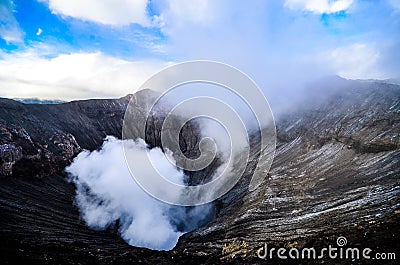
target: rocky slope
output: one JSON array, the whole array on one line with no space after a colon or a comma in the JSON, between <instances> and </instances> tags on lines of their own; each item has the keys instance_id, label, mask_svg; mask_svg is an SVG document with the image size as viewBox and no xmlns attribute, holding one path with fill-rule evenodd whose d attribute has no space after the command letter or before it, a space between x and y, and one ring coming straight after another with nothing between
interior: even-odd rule
<instances>
[{"instance_id":1,"label":"rocky slope","mask_svg":"<svg viewBox=\"0 0 400 265\"><path fill-rule=\"evenodd\" d=\"M334 245L337 237L346 235L351 246L367 247L394 252L399 252L400 178L400 87L395 85L344 81L340 80L339 88L323 96L310 96L309 100L292 112L277 118L278 144L273 165L260 188L252 192L243 189L234 200L230 200L231 204L223 206L225 213L208 225L182 237L178 249L192 249L194 253L213 253L224 260L230 260L234 257L245 260L256 255L255 251L267 243L272 247ZM315 89L315 95L320 95L321 90Z\"/></svg>"},{"instance_id":2,"label":"rocky slope","mask_svg":"<svg viewBox=\"0 0 400 265\"><path fill-rule=\"evenodd\" d=\"M336 237L345 235L349 246L368 247L376 251L399 253L400 185L400 140L400 86L383 83L338 80L327 90L325 85L317 84L312 96L300 106L277 118L278 144L274 162L271 171L265 174L264 183L256 191L248 191L246 183L252 173L254 162L249 164L243 181L229 193L217 202L218 217L207 225L181 237L176 248L169 252L158 252L129 246L112 231L94 231L87 228L73 203L74 187L58 174L74 155L82 149L97 149L105 135L121 136L122 119L126 105L132 96L114 100L95 100L74 102L57 105L27 105L4 99L0 99L0 166L1 170L0 187L0 233L2 240L0 247L2 263L21 261L32 263L130 263L134 262L172 264L194 261L213 264L221 262L232 263L255 263L264 262L256 257L256 251L266 243L274 247L335 245ZM187 152L195 156L198 137L197 128L188 125L184 134ZM154 129L147 140L153 145L159 144ZM253 140L253 158L257 158L257 141ZM143 96L134 96L140 111ZM157 128L161 120L156 118L153 127ZM325 263L336 264L335 260L325 260ZM274 260L273 263L288 263L281 260ZM354 263L369 263L364 259Z\"/></svg>"}]
</instances>

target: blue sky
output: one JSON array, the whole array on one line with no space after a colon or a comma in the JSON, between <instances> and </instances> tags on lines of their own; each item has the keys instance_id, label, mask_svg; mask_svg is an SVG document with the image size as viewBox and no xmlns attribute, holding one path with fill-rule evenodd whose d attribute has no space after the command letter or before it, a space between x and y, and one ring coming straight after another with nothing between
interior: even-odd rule
<instances>
[{"instance_id":1,"label":"blue sky","mask_svg":"<svg viewBox=\"0 0 400 265\"><path fill-rule=\"evenodd\" d=\"M145 79L159 70L173 63L196 59L221 61L237 67L247 73L264 89L286 87L325 75L337 74L346 78L356 79L377 78L375 79L400 78L400 0L288 0L284 1L194 0L68 0L0 0L0 97L29 97L69 99L122 96L135 91Z\"/></svg>"}]
</instances>

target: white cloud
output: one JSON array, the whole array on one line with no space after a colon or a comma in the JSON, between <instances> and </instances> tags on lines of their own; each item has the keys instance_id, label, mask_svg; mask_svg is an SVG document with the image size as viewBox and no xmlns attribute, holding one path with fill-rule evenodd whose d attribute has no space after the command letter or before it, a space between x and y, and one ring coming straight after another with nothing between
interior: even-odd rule
<instances>
[{"instance_id":1,"label":"white cloud","mask_svg":"<svg viewBox=\"0 0 400 265\"><path fill-rule=\"evenodd\" d=\"M0 5L0 38L4 39L7 43L18 43L23 41L23 36L24 34L20 28L18 23L13 14L13 2L8 0L4 0Z\"/></svg>"},{"instance_id":2,"label":"white cloud","mask_svg":"<svg viewBox=\"0 0 400 265\"><path fill-rule=\"evenodd\" d=\"M151 22L147 14L147 0L67 0L69 1L61 0L39 0L48 3L49 7L53 13L98 23L113 25L125 25L135 23L145 26L151 25Z\"/></svg>"},{"instance_id":3,"label":"white cloud","mask_svg":"<svg viewBox=\"0 0 400 265\"><path fill-rule=\"evenodd\" d=\"M36 35L39 36L42 34L43 30L40 28L38 28Z\"/></svg>"},{"instance_id":4,"label":"white cloud","mask_svg":"<svg viewBox=\"0 0 400 265\"><path fill-rule=\"evenodd\" d=\"M349 45L336 48L325 54L321 57L327 64L332 66L333 70L338 74L343 77L353 79L364 79L373 78L380 79L389 78L381 71L379 62L381 58L380 53L378 49L372 45L367 44L363 43L358 43Z\"/></svg>"},{"instance_id":5,"label":"white cloud","mask_svg":"<svg viewBox=\"0 0 400 265\"><path fill-rule=\"evenodd\" d=\"M217 16L217 8L218 4L214 1L206 0L193 0L189 1L183 0L167 0L164 4L161 15L155 18L155 23L162 28L167 29L165 28L180 27L185 26L189 23L194 23L198 25L211 25L212 21L214 23Z\"/></svg>"},{"instance_id":6,"label":"white cloud","mask_svg":"<svg viewBox=\"0 0 400 265\"><path fill-rule=\"evenodd\" d=\"M165 41L161 40L163 46L153 45L154 39L139 32L125 35L120 38L140 39L140 43L155 52L155 56L161 52L176 60L206 59L220 61L230 64L246 72L268 93L280 95L280 87L294 87L301 80L312 79L321 75L337 73L346 77L371 78L382 76L398 77L398 60L396 50L389 47L384 43L398 41L393 29L383 36L368 33L369 28L355 36L334 35L323 25L317 16L300 16L293 20L281 15L282 2L266 1L254 1L250 4L242 1L227 0L213 1L207 0L191 5L186 1L153 1L155 9L159 12L158 22L165 36ZM70 99L120 96L132 92L151 74L167 65L164 61L143 61L131 62L107 56L101 53L79 53L58 55L52 59L39 54L36 47L36 52L13 53L0 60L0 96L17 97L33 97ZM312 12L332 12L349 8L352 1L311 1L287 0L285 6ZM339 28L345 33L348 27L353 29L353 24L376 25L380 28L371 28L371 33L382 31L380 24L381 17L374 16L365 20L354 17L354 21L343 21ZM360 44L337 47L347 41ZM69 50L62 47L52 54L58 54L60 50ZM375 45L368 45L372 39L376 40ZM65 5L75 1L63 1ZM97 1L96 5L103 1Z\"/></svg>"},{"instance_id":7,"label":"white cloud","mask_svg":"<svg viewBox=\"0 0 400 265\"><path fill-rule=\"evenodd\" d=\"M62 54L52 58L46 58L35 53L34 49L23 53L15 53L3 55L3 59L0 62L0 96L5 97L34 97L50 99L62 99L67 100L98 97L116 97L123 96L129 93L134 93L144 81L156 72L167 66L169 63L161 61L128 61L104 55L100 52L92 53L82 53Z\"/></svg>"},{"instance_id":8,"label":"white cloud","mask_svg":"<svg viewBox=\"0 0 400 265\"><path fill-rule=\"evenodd\" d=\"M325 14L323 13L329 14L347 10L351 5L353 2L353 0L333 0L335 1L329 0L286 0L285 2L285 6L293 10L301 10L308 11L319 14Z\"/></svg>"}]
</instances>

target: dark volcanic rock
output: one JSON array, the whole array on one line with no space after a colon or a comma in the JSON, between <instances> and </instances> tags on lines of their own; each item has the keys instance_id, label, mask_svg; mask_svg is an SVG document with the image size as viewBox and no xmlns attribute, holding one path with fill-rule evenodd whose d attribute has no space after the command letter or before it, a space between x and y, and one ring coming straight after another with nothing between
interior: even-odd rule
<instances>
[{"instance_id":1,"label":"dark volcanic rock","mask_svg":"<svg viewBox=\"0 0 400 265\"><path fill-rule=\"evenodd\" d=\"M131 96L114 100L93 100L54 105L26 105L5 99L1 100L0 115L0 151L0 164L4 172L14 176L0 178L0 235L2 239L0 247L2 263L21 261L25 263L56 264L118 263L183 264L190 262L205 263L253 264L267 262L257 258L255 251L266 243L272 247L326 247L330 244L336 246L337 236L346 236L350 247L370 248L377 252L399 252L400 198L400 152L399 148L400 116L400 86L378 82L342 81L338 84L329 84L330 88L315 89L314 96L302 105L277 119L278 144L274 162L270 172L265 172L264 181L256 191L247 190L247 182L243 181L216 203L219 208L218 217L207 225L181 237L176 248L168 252L158 252L129 246L112 231L92 231L79 218L79 212L73 204L75 189L60 176L51 174L60 170L81 148L94 149L99 147L105 135L121 136L122 121L125 108ZM198 128L193 124L188 124L179 143L184 152L194 158L197 154ZM147 140L153 146L159 145L159 127L163 117L155 115ZM256 137L252 141L252 157L244 176L245 181L251 177L255 161L258 156ZM274 259L268 263L277 264L322 263L320 260L285 261ZM352 263L352 260L335 260L323 259L324 264ZM139 98L135 98L140 114L146 106ZM355 264L373 264L374 260L354 260ZM45 171L51 161L57 161L57 166ZM203 182L204 173L193 173ZM41 178L32 178L35 174L45 176ZM397 262L387 260L386 264Z\"/></svg>"},{"instance_id":2,"label":"dark volcanic rock","mask_svg":"<svg viewBox=\"0 0 400 265\"><path fill-rule=\"evenodd\" d=\"M22 148L20 147L16 147L15 145L11 144L2 144L4 145L0 145L0 174L3 175L7 176L8 175L12 175L12 168L14 164L22 158Z\"/></svg>"}]
</instances>

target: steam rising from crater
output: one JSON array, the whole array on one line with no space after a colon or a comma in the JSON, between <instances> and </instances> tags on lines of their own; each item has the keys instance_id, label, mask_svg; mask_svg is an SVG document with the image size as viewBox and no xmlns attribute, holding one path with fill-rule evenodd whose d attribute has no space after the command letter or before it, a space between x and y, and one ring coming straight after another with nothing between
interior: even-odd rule
<instances>
[{"instance_id":1,"label":"steam rising from crater","mask_svg":"<svg viewBox=\"0 0 400 265\"><path fill-rule=\"evenodd\" d=\"M112 137L107 137L101 149L93 152L84 151L78 155L66 170L71 176L71 180L77 187L76 202L86 223L92 228L102 230L112 226L116 226L123 239L131 245L160 250L168 250L173 248L182 234L192 230L204 224L212 217L211 205L204 205L190 208L169 205L155 199L143 191L131 176L124 158L123 141ZM170 181L183 186L185 177L184 173L176 168L159 148L149 149L143 140L124 140L125 152L129 152L131 156L135 157L135 162L140 168L142 160L148 155L159 172ZM150 180L153 176L147 176Z\"/></svg>"},{"instance_id":2,"label":"steam rising from crater","mask_svg":"<svg viewBox=\"0 0 400 265\"><path fill-rule=\"evenodd\" d=\"M77 203L86 222L93 228L104 229L119 221L119 230L123 238L131 244L156 249L172 249L181 234L198 227L210 219L211 209L208 204L223 196L237 184L243 175L250 158L249 134L251 129L259 132L259 155L249 183L249 189L257 188L272 163L276 140L273 116L266 99L255 83L246 75L235 68L222 63L203 61L193 61L175 65L165 69L154 75L143 84L142 88L155 88L154 93L147 91L142 105L134 97L129 102L124 116L121 141L108 137L100 151L82 152L66 170L73 176L72 180L77 186ZM180 137L184 127L189 121L199 125L201 140L196 139L200 155L194 158L186 155L182 149ZM152 133L160 134L161 145L165 154L158 148L149 149L143 140L132 141L137 138L147 139L149 124L153 124ZM191 185L192 177L186 177L182 170L210 175L201 177L197 185ZM217 165L211 172L205 173L200 171L213 165L214 161ZM175 88L178 96L167 94ZM160 129L157 120L162 118L162 125ZM183 92L179 92L179 87L186 85ZM165 100L168 104L160 104L159 101ZM211 83L214 88L207 88Z\"/></svg>"}]
</instances>

